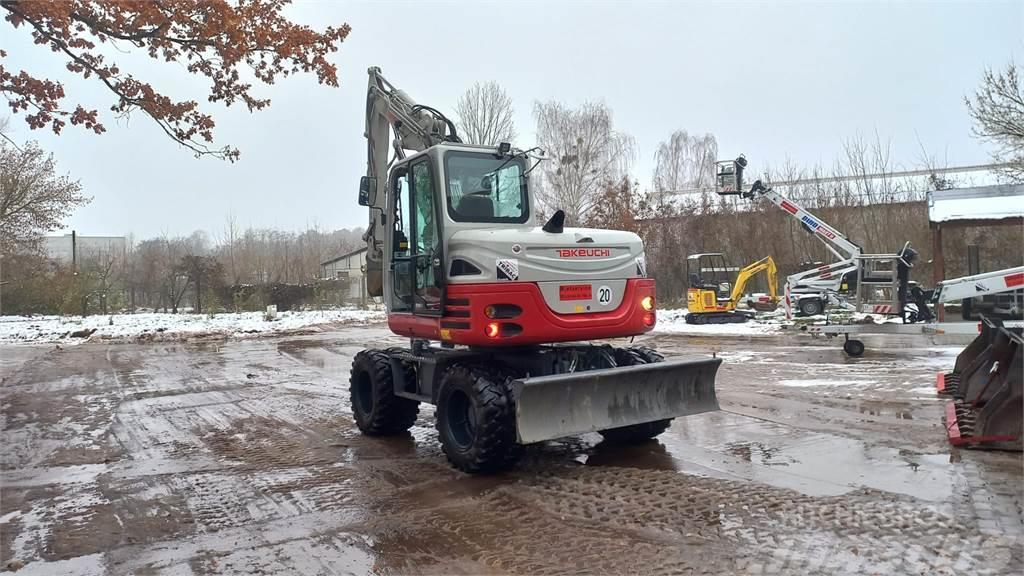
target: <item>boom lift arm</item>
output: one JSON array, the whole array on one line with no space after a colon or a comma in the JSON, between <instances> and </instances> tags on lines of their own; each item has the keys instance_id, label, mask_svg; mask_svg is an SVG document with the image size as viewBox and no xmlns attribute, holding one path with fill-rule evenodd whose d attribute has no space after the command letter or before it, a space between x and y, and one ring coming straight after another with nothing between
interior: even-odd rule
<instances>
[{"instance_id":1,"label":"boom lift arm","mask_svg":"<svg viewBox=\"0 0 1024 576\"><path fill-rule=\"evenodd\" d=\"M761 181L757 179L750 190L740 195L745 198L753 198L755 194L759 194L799 221L802 226L817 236L822 243L840 260L854 259L862 254L861 247L848 239L844 235L798 204L772 189L765 186Z\"/></svg>"},{"instance_id":2,"label":"boom lift arm","mask_svg":"<svg viewBox=\"0 0 1024 576\"><path fill-rule=\"evenodd\" d=\"M363 238L367 243L367 291L370 296L381 296L383 292L383 264L384 236L387 232L387 213L385 187L388 181L388 145L393 145L396 159L404 159L406 150L419 152L441 142L461 142L453 123L432 107L417 104L407 93L396 88L383 77L379 67L369 67L368 72L368 88L365 133L368 148L367 173L360 181L360 203L369 207L369 224ZM390 136L392 129L395 135L392 143Z\"/></svg>"},{"instance_id":3,"label":"boom lift arm","mask_svg":"<svg viewBox=\"0 0 1024 576\"><path fill-rule=\"evenodd\" d=\"M932 303L943 303L1005 292L1024 288L1024 266L945 280L937 284L932 297Z\"/></svg>"},{"instance_id":4,"label":"boom lift arm","mask_svg":"<svg viewBox=\"0 0 1024 576\"><path fill-rule=\"evenodd\" d=\"M734 161L718 162L718 194L723 195L739 195L746 200L761 195L800 222L806 229L815 234L836 257L841 260L854 259L862 254L862 248L806 209L765 185L760 180L756 180L749 191L742 191L743 171L747 164L746 158L741 156Z\"/></svg>"}]
</instances>

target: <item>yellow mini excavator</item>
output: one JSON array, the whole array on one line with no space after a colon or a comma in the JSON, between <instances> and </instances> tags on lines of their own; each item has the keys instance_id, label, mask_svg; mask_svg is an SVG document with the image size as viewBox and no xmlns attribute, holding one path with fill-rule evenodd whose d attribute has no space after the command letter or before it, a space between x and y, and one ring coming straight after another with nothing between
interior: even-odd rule
<instances>
[{"instance_id":1,"label":"yellow mini excavator","mask_svg":"<svg viewBox=\"0 0 1024 576\"><path fill-rule=\"evenodd\" d=\"M687 295L688 314L684 317L688 324L707 324L742 323L754 317L754 311L736 310L737 305L744 293L750 280L762 272L766 272L770 305L774 307L778 303L777 286L777 269L771 255L740 269L736 275L734 284L730 284L735 268L727 267L725 257L722 253L705 253L690 255L687 260L687 275L690 284Z\"/></svg>"}]
</instances>

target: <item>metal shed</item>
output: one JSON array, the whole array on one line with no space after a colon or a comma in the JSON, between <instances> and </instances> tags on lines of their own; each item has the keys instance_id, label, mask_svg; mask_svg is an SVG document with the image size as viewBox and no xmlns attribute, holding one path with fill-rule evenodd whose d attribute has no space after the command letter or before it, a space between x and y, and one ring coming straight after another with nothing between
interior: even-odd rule
<instances>
[{"instance_id":1,"label":"metal shed","mask_svg":"<svg viewBox=\"0 0 1024 576\"><path fill-rule=\"evenodd\" d=\"M943 232L971 227L1005 225L1024 226L1024 185L1007 184L944 190L930 191L927 195L929 226L932 231L933 251L933 279L935 283L945 279L945 259L943 251ZM944 320L944 311L939 304L937 311L940 320Z\"/></svg>"}]
</instances>

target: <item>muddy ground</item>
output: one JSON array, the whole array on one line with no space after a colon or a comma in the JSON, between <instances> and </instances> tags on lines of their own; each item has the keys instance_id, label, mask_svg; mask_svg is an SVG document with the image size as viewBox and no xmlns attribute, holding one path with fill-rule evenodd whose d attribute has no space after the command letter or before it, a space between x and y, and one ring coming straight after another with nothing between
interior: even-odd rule
<instances>
[{"instance_id":1,"label":"muddy ground","mask_svg":"<svg viewBox=\"0 0 1024 576\"><path fill-rule=\"evenodd\" d=\"M303 337L179 344L87 344L71 347L0 347L3 430L0 500L0 567L26 574L328 574L769 573L1020 574L1024 538L1021 454L954 450L944 442L940 401L933 392L934 374L952 364L959 340L923 337L871 341L865 358L847 359L836 344L797 335L723 339L656 336L646 340L668 354L718 353L725 360L717 382L721 411L677 421L659 440L626 449L602 445L597 434L532 447L515 471L492 477L468 477L449 468L436 442L432 409L424 408L411 434L391 439L362 438L352 424L346 391L350 358L363 346L401 344L380 325Z\"/></svg>"}]
</instances>

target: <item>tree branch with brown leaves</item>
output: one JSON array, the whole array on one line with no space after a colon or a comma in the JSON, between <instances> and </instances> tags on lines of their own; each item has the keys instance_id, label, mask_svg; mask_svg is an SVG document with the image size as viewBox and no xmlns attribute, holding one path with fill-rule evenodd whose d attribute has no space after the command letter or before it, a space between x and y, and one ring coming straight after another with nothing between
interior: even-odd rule
<instances>
[{"instance_id":1,"label":"tree branch with brown leaves","mask_svg":"<svg viewBox=\"0 0 1024 576\"><path fill-rule=\"evenodd\" d=\"M189 73L206 77L210 81L209 102L223 102L227 107L241 100L252 113L270 105L270 100L253 95L253 85L242 78L252 77L268 85L296 73L313 73L321 84L337 86L337 67L326 59L347 37L350 26L327 27L323 34L290 21L280 13L290 0L175 0L107 2L96 0L0 0L0 7L7 11L5 20L16 29L28 29L36 44L47 46L66 61L66 69L84 79L96 79L116 97L110 111L124 117L138 111L150 117L172 139L199 156L207 155L234 161L241 153L231 146L213 147L214 118L201 110L195 100L177 101L108 60L100 47L124 41L155 59L184 65ZM69 122L99 134L106 131L98 111L81 105L67 106L64 84L56 79L40 78L25 70L12 71L0 63L0 88L14 113L22 113L32 129L49 127L58 135ZM0 49L0 60L8 55Z\"/></svg>"}]
</instances>

